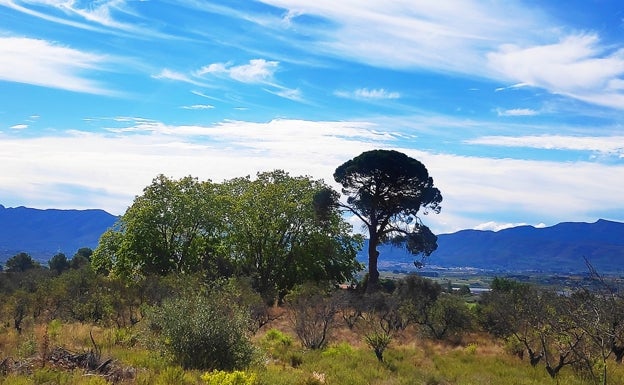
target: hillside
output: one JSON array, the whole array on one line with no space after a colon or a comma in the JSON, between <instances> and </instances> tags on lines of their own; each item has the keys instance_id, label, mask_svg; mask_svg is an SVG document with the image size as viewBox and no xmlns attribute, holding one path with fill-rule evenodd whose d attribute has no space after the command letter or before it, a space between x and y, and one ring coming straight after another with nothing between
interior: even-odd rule
<instances>
[{"instance_id":1,"label":"hillside","mask_svg":"<svg viewBox=\"0 0 624 385\"><path fill-rule=\"evenodd\" d=\"M4 261L19 252L27 252L36 259L46 261L59 251L70 257L81 247L95 248L102 233L116 222L117 217L102 210L63 210L51 209L43 210L23 207L9 208L0 205L0 261Z\"/></svg>"},{"instance_id":2,"label":"hillside","mask_svg":"<svg viewBox=\"0 0 624 385\"><path fill-rule=\"evenodd\" d=\"M438 248L427 260L427 266L450 267L469 267L497 271L538 271L558 273L581 272L587 271L584 256L601 272L624 272L624 223L602 220L592 223L583 223L567 222L544 228L537 228L530 226L521 226L498 231L463 230L455 233L438 235ZM413 269L413 257L400 248L385 245L380 247L380 270L404 270ZM360 252L358 259L366 261L365 252Z\"/></svg>"}]
</instances>

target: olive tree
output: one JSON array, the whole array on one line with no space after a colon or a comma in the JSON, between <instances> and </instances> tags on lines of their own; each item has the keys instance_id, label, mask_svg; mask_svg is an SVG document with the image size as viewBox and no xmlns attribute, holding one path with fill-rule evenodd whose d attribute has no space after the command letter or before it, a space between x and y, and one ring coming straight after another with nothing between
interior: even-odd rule
<instances>
[{"instance_id":1,"label":"olive tree","mask_svg":"<svg viewBox=\"0 0 624 385\"><path fill-rule=\"evenodd\" d=\"M391 150L374 150L365 152L341 165L335 170L334 177L335 181L342 185L342 193L346 195L346 202L339 201L335 195L327 191L317 197L318 207L322 209L336 205L359 218L368 231L369 239L368 250L369 290L375 290L379 282L378 261L379 253L377 249L378 245L388 242L402 243L414 255L429 256L437 247L437 237L423 224L418 214L422 207L424 215L431 211L439 214L441 207L442 195L436 187L425 166L419 161L397 151Z\"/></svg>"}]
</instances>

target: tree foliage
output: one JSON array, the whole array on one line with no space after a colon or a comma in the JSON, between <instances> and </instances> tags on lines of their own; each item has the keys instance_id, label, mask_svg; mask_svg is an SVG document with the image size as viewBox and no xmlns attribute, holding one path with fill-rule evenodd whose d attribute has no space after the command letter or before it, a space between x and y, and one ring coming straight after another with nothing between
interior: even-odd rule
<instances>
[{"instance_id":1,"label":"tree foliage","mask_svg":"<svg viewBox=\"0 0 624 385\"><path fill-rule=\"evenodd\" d=\"M40 267L39 263L34 260L29 254L24 252L20 252L7 260L5 263L5 272L23 272L31 269Z\"/></svg>"},{"instance_id":2,"label":"tree foliage","mask_svg":"<svg viewBox=\"0 0 624 385\"><path fill-rule=\"evenodd\" d=\"M65 254L63 253L57 253L48 261L48 265L51 271L53 271L59 274L66 270L70 268L70 263Z\"/></svg>"},{"instance_id":3,"label":"tree foliage","mask_svg":"<svg viewBox=\"0 0 624 385\"><path fill-rule=\"evenodd\" d=\"M189 176L176 181L159 174L144 190L142 195L137 197L114 228L104 233L97 248L94 253L92 262L95 268L101 271L108 271L123 276L130 276L138 274L166 274L172 272L188 272L196 270L206 262L213 254L214 240L219 231L220 215L215 185L210 182L201 182Z\"/></svg>"},{"instance_id":4,"label":"tree foliage","mask_svg":"<svg viewBox=\"0 0 624 385\"><path fill-rule=\"evenodd\" d=\"M334 204L345 209L360 219L367 228L369 236L368 256L369 264L369 283L374 289L380 280L377 265L379 253L376 248L379 244L393 241L403 243L410 252L416 255L429 256L437 247L437 238L421 221L418 215L421 208L425 214L431 211L439 214L442 195L435 186L425 166L419 161L399 152L391 150L373 150L365 152L341 165L335 170L334 179L342 185L342 193L347 196L346 204L334 200ZM331 193L326 192L317 196L317 206L321 208L326 207L331 203Z\"/></svg>"},{"instance_id":5,"label":"tree foliage","mask_svg":"<svg viewBox=\"0 0 624 385\"><path fill-rule=\"evenodd\" d=\"M282 298L294 285L310 280L325 280L342 282L350 279L360 266L354 258L361 244L360 237L350 235L350 227L337 210L329 211L321 221L315 214L313 198L317 192L327 188L322 182L305 177L292 177L284 171L277 170L258 174L255 179L248 177L236 178L219 184L199 181L191 177L173 180L161 175L154 179L121 218L116 226L103 234L92 258L95 270L123 277L134 277L155 274L164 275L171 272L188 273L201 270L209 277L214 278L238 275L251 278L252 286L268 301Z\"/></svg>"},{"instance_id":6,"label":"tree foliage","mask_svg":"<svg viewBox=\"0 0 624 385\"><path fill-rule=\"evenodd\" d=\"M251 277L254 287L268 300L276 297L281 300L287 292L297 284L310 280L315 281L326 280L340 282L350 280L359 266L354 257L360 245L359 238L349 235L350 226L343 220L338 211L330 213L320 222L316 217L312 200L317 192L327 188L322 182L305 177L293 177L282 171L276 171L258 174L254 181L248 177L234 179L224 183L225 195L228 199L226 236L224 240L229 258L234 262L240 274Z\"/></svg>"}]
</instances>

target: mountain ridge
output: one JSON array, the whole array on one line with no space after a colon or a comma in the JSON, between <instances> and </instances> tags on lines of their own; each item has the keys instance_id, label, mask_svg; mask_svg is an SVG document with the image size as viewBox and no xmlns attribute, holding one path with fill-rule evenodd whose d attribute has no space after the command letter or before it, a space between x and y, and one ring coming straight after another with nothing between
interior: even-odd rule
<instances>
[{"instance_id":1,"label":"mountain ridge","mask_svg":"<svg viewBox=\"0 0 624 385\"><path fill-rule=\"evenodd\" d=\"M35 260L46 261L59 251L70 257L81 247L95 248L102 233L116 222L117 217L101 209L73 210L51 209L36 209L23 206L8 208L0 204L0 261L4 261L19 252L28 252Z\"/></svg>"},{"instance_id":2,"label":"mountain ridge","mask_svg":"<svg viewBox=\"0 0 624 385\"><path fill-rule=\"evenodd\" d=\"M597 269L602 272L617 273L624 272L624 223L600 219L593 223L579 222L564 222L548 227L538 228L531 226L518 226L497 231L468 229L449 234L438 235L438 249L426 259L427 266L439 266L447 268L473 268L494 271L531 271L560 273L587 272L586 259ZM393 270L414 270L413 265L414 257L401 248L382 245L378 248L380 252L380 269ZM365 253L360 252L359 260L366 261Z\"/></svg>"},{"instance_id":3,"label":"mountain ridge","mask_svg":"<svg viewBox=\"0 0 624 385\"><path fill-rule=\"evenodd\" d=\"M438 235L438 248L426 261L427 268L438 266L446 268L472 268L496 271L537 271L562 273L587 271L585 257L601 272L624 272L624 223L601 219L593 223L579 222L564 222L548 227L518 226L497 231L464 229L454 233ZM101 235L117 221L118 217L99 209L78 210L38 209L23 207L7 208L0 204L0 263L20 252L26 252L41 262L46 262L59 251L70 257L81 247L95 248ZM380 245L379 270L416 270L413 264L414 258L402 248ZM357 259L366 263L366 246L358 254Z\"/></svg>"}]
</instances>

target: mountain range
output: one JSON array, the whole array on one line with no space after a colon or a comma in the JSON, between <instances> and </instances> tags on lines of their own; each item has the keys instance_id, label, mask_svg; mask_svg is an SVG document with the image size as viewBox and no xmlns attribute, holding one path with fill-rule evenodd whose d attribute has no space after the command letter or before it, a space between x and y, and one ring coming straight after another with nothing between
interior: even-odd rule
<instances>
[{"instance_id":1,"label":"mountain range","mask_svg":"<svg viewBox=\"0 0 624 385\"><path fill-rule=\"evenodd\" d=\"M491 271L527 271L561 273L575 273L588 271L586 260L601 273L624 273L624 223L600 219L594 223L574 222L564 222L550 227L538 228L531 226L519 226L498 231L464 230L449 234L438 235L438 249L426 259L426 266L448 268L473 268ZM414 257L402 248L388 245L383 245L378 248L380 252L379 262L380 270L414 270ZM365 252L360 252L359 259L365 261Z\"/></svg>"},{"instance_id":2,"label":"mountain range","mask_svg":"<svg viewBox=\"0 0 624 385\"><path fill-rule=\"evenodd\" d=\"M54 254L62 252L70 259L78 249L84 247L95 248L102 233L116 222L117 217L103 210L67 210L49 209L43 210L24 207L7 208L0 204L0 263L20 252L27 252L36 260L47 262Z\"/></svg>"},{"instance_id":3,"label":"mountain range","mask_svg":"<svg viewBox=\"0 0 624 385\"><path fill-rule=\"evenodd\" d=\"M466 267L494 271L537 271L559 273L582 272L587 270L585 258L600 272L624 273L624 223L600 219L595 223L565 222L549 227L539 228L528 226L519 226L498 231L464 230L450 234L438 235L438 248L426 261L427 267L456 268ZM101 210L63 210L51 209L43 210L23 207L9 208L0 205L0 263L20 252L27 252L35 259L46 263L55 253L62 252L71 257L81 247L95 248L102 233L114 224L118 217ZM380 245L379 270L414 270L414 257L401 248L387 245ZM359 260L366 262L366 246L358 255Z\"/></svg>"}]
</instances>

